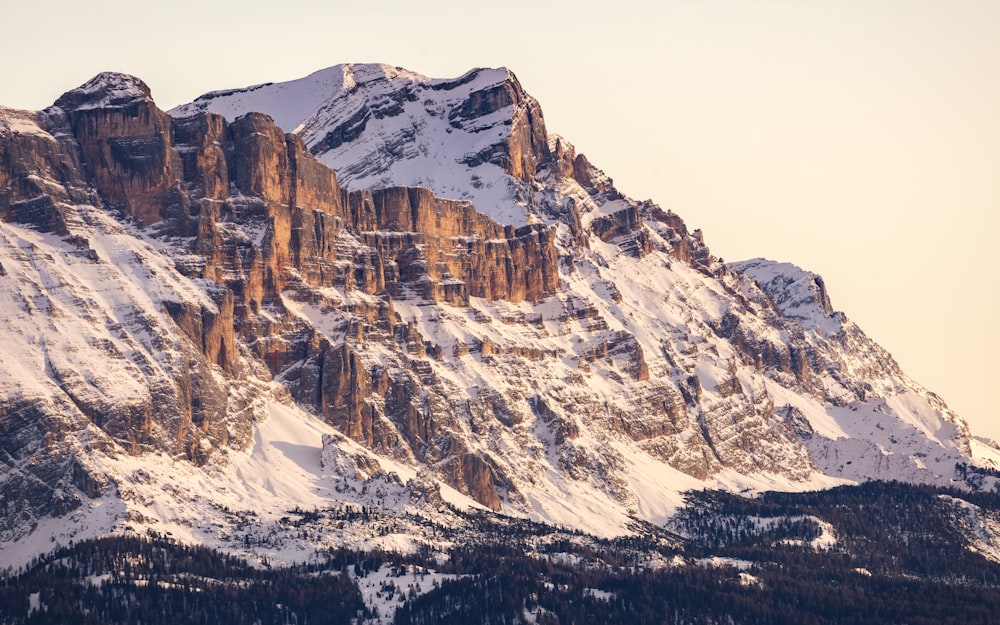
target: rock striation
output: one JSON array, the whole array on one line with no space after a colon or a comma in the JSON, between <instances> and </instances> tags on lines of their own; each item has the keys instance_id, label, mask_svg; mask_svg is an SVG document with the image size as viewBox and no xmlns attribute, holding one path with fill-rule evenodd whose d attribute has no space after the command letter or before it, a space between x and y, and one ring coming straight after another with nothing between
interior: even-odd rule
<instances>
[{"instance_id":1,"label":"rock striation","mask_svg":"<svg viewBox=\"0 0 1000 625\"><path fill-rule=\"evenodd\" d=\"M167 114L159 109L143 81L122 74L102 73L39 113L0 109L0 292L9 357L0 366L1 495L0 540L18 540L43 519L85 509L102 497L134 498L121 517L136 520L156 512L135 503L144 480L115 473L132 458L161 458L224 474L237 457L261 453L263 423L294 408L334 429L313 441L324 472L344 481L340 492L405 485L389 466L419 472L411 498L443 506L439 486L488 508L591 528L595 509L625 525L635 514L654 521L669 504L649 496L701 485L815 487L836 479L890 478L947 483L956 462L970 460L969 431L941 400L908 379L887 354L833 307L821 278L790 265L761 260L726 265L712 255L701 233L650 201L635 202L564 139L548 134L539 105L508 70L474 70L454 80L437 80L383 65L344 65L286 84L212 93Z\"/></svg>"},{"instance_id":2,"label":"rock striation","mask_svg":"<svg viewBox=\"0 0 1000 625\"><path fill-rule=\"evenodd\" d=\"M265 114L250 113L231 123L210 112L176 120L157 108L146 85L134 77L105 73L60 97L52 108L40 113L6 111L0 177L3 189L0 213L6 222L60 235L86 248L86 239L67 223L78 217L73 204L98 205L152 233L181 240L176 269L189 279L204 281L208 303L163 297L159 303L174 327L162 328L163 320L140 319L138 323L165 334L173 330L183 339L181 352L189 364L170 373L172 379L152 380L137 401L119 405L102 399L86 372L49 365L51 399L68 404L81 419L68 428L77 432L91 426L125 444L132 453L162 449L203 463L215 445L245 446L247 439L221 426L233 413L225 388L252 369L270 365L265 378L285 373L294 397L354 438L378 451L392 452L401 438L371 404L373 392L389 396L389 416L403 421L403 433L413 440L429 433L411 404L420 391L410 381L362 366L348 342L335 343L311 333L282 306L282 292L289 288L316 292L329 287L385 298L383 302L349 307L358 317L344 325L357 342L373 334L388 341L399 324L391 305L392 297L417 297L464 307L472 297L515 302L537 301L554 294L559 283L554 236L546 226L507 227L477 213L469 202L437 199L428 189L398 187L350 193L339 186L333 172L317 162L298 136L286 134ZM498 506L490 463L460 451L449 474L490 505ZM31 401L13 397L2 418L20 424ZM35 420L24 424L38 435L25 437L7 452L16 458L42 436ZM64 509L36 497L37 515ZM262 321L260 311L277 308L278 322ZM234 428L247 433L251 424L244 420ZM116 344L103 347L122 358ZM29 414L52 416L33 407Z\"/></svg>"}]
</instances>

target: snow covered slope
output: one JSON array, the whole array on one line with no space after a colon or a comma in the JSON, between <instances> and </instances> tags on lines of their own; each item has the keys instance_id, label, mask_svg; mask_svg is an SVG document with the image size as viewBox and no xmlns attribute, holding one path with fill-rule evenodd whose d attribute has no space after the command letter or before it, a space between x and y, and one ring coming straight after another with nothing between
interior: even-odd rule
<instances>
[{"instance_id":1,"label":"snow covered slope","mask_svg":"<svg viewBox=\"0 0 1000 625\"><path fill-rule=\"evenodd\" d=\"M647 259L617 261L622 253L666 252L702 270L691 290L721 290L718 302L682 300L683 306L700 312L707 335L723 336L736 352L713 363L724 375L701 363L691 362L678 374L673 356L674 389L684 389L685 377L695 372L703 404L707 390L742 386L739 364L751 366L775 411L791 423L816 424L796 432L797 442L809 448L811 461L828 474L853 479L896 476L916 480L931 463L935 475L950 477L955 461L969 454L968 434L963 423L941 400L907 378L887 354L841 313L834 313L822 279L790 264L756 260L718 268L696 234L689 235L679 218L620 195L609 178L586 161L562 138L547 135L539 108L506 69L476 70L456 79L433 79L381 65L340 65L296 81L209 94L171 112L178 116L205 109L233 118L250 111L262 111L286 122L348 185L365 186L393 184L425 185L444 196L470 198L479 210L517 224L523 208L529 220L543 221L566 232L564 254L578 273L562 276L567 299L586 303L611 330L634 335L651 372L668 334L692 331L689 309L670 320L658 299L676 288L678 268L641 267ZM532 167L518 168L509 145L530 145L516 137L524 126L532 126L527 136L546 135L548 146L533 148ZM481 193L474 181L503 181L490 187L513 190L501 199ZM762 308L742 310L731 293L740 293ZM505 90L515 95L492 106L490 95ZM467 155L491 150L501 158L469 159ZM621 292L646 287L630 301ZM714 454L719 457L719 446L710 434ZM606 396L620 399L620 391L608 390ZM569 370L555 377L563 381L571 377ZM295 101L297 108L293 116L287 107ZM739 282L738 273L752 280ZM601 282L612 287L602 293Z\"/></svg>"},{"instance_id":2,"label":"snow covered slope","mask_svg":"<svg viewBox=\"0 0 1000 625\"><path fill-rule=\"evenodd\" d=\"M290 82L210 94L164 115L138 78L104 73L42 112L0 111L0 327L9 357L0 362L3 519L0 528L8 562L27 557L46 540L146 529L240 551L296 560L340 543L409 549L437 540L442 526L474 531L473 511L491 510L611 536L634 531L636 519L662 525L692 488L803 490L875 478L992 487L995 477L972 482L955 465L989 465L991 456L947 405L904 375L890 356L833 306L821 279L792 265L759 260L725 266L675 213L627 197L565 139L547 133L539 107L508 70L478 70L442 81L381 65L342 65ZM378 523L351 523L361 513Z\"/></svg>"},{"instance_id":3,"label":"snow covered slope","mask_svg":"<svg viewBox=\"0 0 1000 625\"><path fill-rule=\"evenodd\" d=\"M269 114L278 126L301 136L319 160L333 169L342 185L351 190L403 186L426 187L442 198L472 200L478 211L504 224L521 225L527 222L527 194L517 175L533 171L531 142L545 144L546 136L533 130L532 125L541 123L541 113L536 101L524 93L513 74L506 69L475 69L456 79L432 79L403 69L380 64L345 64L324 69L299 80L210 93L171 111L172 116L186 116L198 111L211 111L231 120L252 110Z\"/></svg>"}]
</instances>

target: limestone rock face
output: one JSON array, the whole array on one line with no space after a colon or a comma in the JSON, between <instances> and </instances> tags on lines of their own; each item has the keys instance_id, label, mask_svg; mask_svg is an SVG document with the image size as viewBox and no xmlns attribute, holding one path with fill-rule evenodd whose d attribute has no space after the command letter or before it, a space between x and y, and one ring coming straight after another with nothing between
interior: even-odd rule
<instances>
[{"instance_id":1,"label":"limestone rock face","mask_svg":"<svg viewBox=\"0 0 1000 625\"><path fill-rule=\"evenodd\" d=\"M198 347L210 364L215 364L229 373L233 370L237 349L234 333L234 300L232 292L227 290L214 290L217 299L215 307L195 306L189 302L180 302L164 301L163 306L177 325L179 330Z\"/></svg>"},{"instance_id":2,"label":"limestone rock face","mask_svg":"<svg viewBox=\"0 0 1000 625\"><path fill-rule=\"evenodd\" d=\"M118 74L100 74L86 84L65 94L54 105L64 111L80 149L82 161L86 164L88 177L108 204L145 224L152 224L162 220L162 212L171 210L179 198L170 196L176 178L175 169L178 163L173 149L173 123L171 118L155 106L148 87L138 79Z\"/></svg>"},{"instance_id":3,"label":"limestone rock face","mask_svg":"<svg viewBox=\"0 0 1000 625\"><path fill-rule=\"evenodd\" d=\"M414 289L424 298L466 306L469 296L514 301L536 301L553 294L558 286L557 254L552 234L548 228L533 226L518 228L503 226L477 213L470 203L436 199L427 189L388 188L369 192L354 192L349 195L350 223L359 223L363 241L380 252L379 257L388 263L389 271L381 283L376 281L367 292L374 292L382 288L397 297L403 294L403 289Z\"/></svg>"},{"instance_id":4,"label":"limestone rock face","mask_svg":"<svg viewBox=\"0 0 1000 625\"><path fill-rule=\"evenodd\" d=\"M236 188L247 196L258 197L277 206L288 206L290 201L292 182L288 151L284 132L276 126L271 118L262 113L250 113L233 122L231 129L233 143L232 150L232 178Z\"/></svg>"},{"instance_id":5,"label":"limestone rock face","mask_svg":"<svg viewBox=\"0 0 1000 625\"><path fill-rule=\"evenodd\" d=\"M563 139L548 135L540 108L509 71L480 69L442 81L383 65L344 65L286 84L209 94L169 115L157 108L145 83L127 75L101 74L39 113L0 109L0 324L6 343L0 378L7 399L0 404L0 540L16 540L41 518L89 507L95 498L139 492L142 475L115 473L133 456L170 459L219 475L241 454L266 454L267 419L312 430L325 478L345 480L337 487L409 492L409 500L441 505L445 485L488 508L560 521L604 511L626 526L637 515L654 521L684 487L788 484L804 488L828 479L881 477L947 483L956 462L969 460L968 430L941 400L906 378L889 355L833 308L821 278L790 265L759 260L725 266L677 214L624 196L609 177ZM129 518L154 513L132 501ZM296 99L296 107L277 106L279 92ZM405 484L390 468L419 476ZM301 412L322 420L322 434Z\"/></svg>"},{"instance_id":6,"label":"limestone rock face","mask_svg":"<svg viewBox=\"0 0 1000 625\"><path fill-rule=\"evenodd\" d=\"M456 125L473 122L508 108L513 109L510 118L511 130L506 142L493 146L467 158L466 164L477 164L485 161L503 167L511 176L528 182L537 174L539 166L548 163L551 159L548 150L548 141L541 109L537 101L525 93L516 77L509 73L505 81L479 91L473 91L465 101L449 113L449 119ZM466 75L466 80L474 80L478 75L478 71Z\"/></svg>"},{"instance_id":7,"label":"limestone rock face","mask_svg":"<svg viewBox=\"0 0 1000 625\"><path fill-rule=\"evenodd\" d=\"M300 320L283 308L282 294L290 285L301 290L332 288L385 298L383 305L347 305L344 330L357 340L391 340L398 324L390 298L414 296L464 307L472 297L515 302L538 301L555 293L559 283L554 237L546 226L509 227L478 214L470 202L437 199L428 189L398 187L349 193L340 187L333 172L315 160L298 136L285 134L267 114L251 113L231 122L207 112L175 120L155 107L145 83L127 76L103 74L60 98L52 109L42 113L9 112L4 117L8 130L2 143L3 219L78 237L67 224L68 203L98 203L168 235L187 237L175 267L189 278L211 280L216 286L204 290L207 302L166 296L158 305L182 338L179 352L191 368L175 371L175 385L158 383L122 405L107 403L78 368L50 366L54 382L84 419L135 453L156 448L187 453L193 460L205 461L214 445L245 445L246 422L232 423L234 407L224 388L249 370L262 370L245 358L259 358L268 375L283 375L293 396L350 437L377 451L438 460L448 456L447 441L428 444L430 438L445 436L441 427L428 429L430 415L420 405L419 380L370 369L347 342L335 342L304 330ZM468 453L455 462L454 480L478 480L469 492L481 494L493 508L499 505L483 462ZM266 323L257 314L267 305L279 314ZM508 95L499 94L481 106L500 106ZM404 452L397 449L401 440L413 448ZM113 341L105 347L121 354ZM210 445L195 443L207 435Z\"/></svg>"},{"instance_id":8,"label":"limestone rock face","mask_svg":"<svg viewBox=\"0 0 1000 625\"><path fill-rule=\"evenodd\" d=\"M183 169L183 179L189 181L192 198L221 201L228 198L230 181L228 165L225 149L233 142L229 126L221 116L209 114L202 114L174 121L174 135Z\"/></svg>"},{"instance_id":9,"label":"limestone rock face","mask_svg":"<svg viewBox=\"0 0 1000 625\"><path fill-rule=\"evenodd\" d=\"M460 456L457 462L453 462L454 470L452 482L463 485L463 490L476 500L495 511L500 511L502 502L498 494L497 483L499 476L489 462L482 455L466 453Z\"/></svg>"},{"instance_id":10,"label":"limestone rock face","mask_svg":"<svg viewBox=\"0 0 1000 625\"><path fill-rule=\"evenodd\" d=\"M614 213L610 215L597 218L592 222L591 227L592 232L602 240L607 241L633 232L641 226L642 220L636 207L630 207Z\"/></svg>"},{"instance_id":11,"label":"limestone rock face","mask_svg":"<svg viewBox=\"0 0 1000 625\"><path fill-rule=\"evenodd\" d=\"M59 204L84 203L96 201L82 174L79 155L76 151L64 149L63 144L44 128L54 124L52 118L62 118L61 112L28 112L0 108L0 219L31 224L43 231L67 234L66 212Z\"/></svg>"}]
</instances>

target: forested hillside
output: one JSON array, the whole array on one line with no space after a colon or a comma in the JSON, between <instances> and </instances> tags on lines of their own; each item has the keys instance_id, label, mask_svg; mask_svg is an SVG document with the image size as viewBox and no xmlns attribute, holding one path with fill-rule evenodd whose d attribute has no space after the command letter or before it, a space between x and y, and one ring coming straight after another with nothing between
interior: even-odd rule
<instances>
[{"instance_id":1,"label":"forested hillside","mask_svg":"<svg viewBox=\"0 0 1000 625\"><path fill-rule=\"evenodd\" d=\"M316 553L308 564L272 568L266 561L255 564L202 547L183 546L165 536L113 537L65 546L19 570L7 572L0 585L0 624L81 623L397 623L401 625L441 623L632 623L877 624L994 623L1000 610L1000 563L982 527L1000 520L1000 496L875 481L869 484L801 494L769 493L751 499L717 491L689 492L686 506L665 529L636 520L634 536L603 540L573 530L483 513L466 513L474 529L465 545L439 553L427 547L412 555L344 550ZM376 520L359 515L351 522L370 523Z\"/></svg>"}]
</instances>

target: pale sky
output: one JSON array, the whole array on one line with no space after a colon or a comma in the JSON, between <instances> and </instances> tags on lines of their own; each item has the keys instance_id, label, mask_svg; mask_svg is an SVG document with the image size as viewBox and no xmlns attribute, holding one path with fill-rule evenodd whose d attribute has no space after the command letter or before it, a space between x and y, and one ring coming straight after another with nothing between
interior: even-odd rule
<instances>
[{"instance_id":1,"label":"pale sky","mask_svg":"<svg viewBox=\"0 0 1000 625\"><path fill-rule=\"evenodd\" d=\"M691 228L702 228L713 253L730 261L762 256L797 264L824 276L835 305L890 351L909 375L940 395L970 423L975 433L1000 438L1000 415L992 386L1000 383L1000 279L1000 30L1000 0L669 0L457 2L224 1L184 0L153 4L121 0L13 2L3 9L1 105L38 110L103 69L134 73L147 83L164 110L211 90L293 79L341 62L385 62L435 77L453 77L475 66L508 66L542 105L549 131L561 134L615 179L618 189L637 199L650 198L681 215Z\"/></svg>"}]
</instances>

